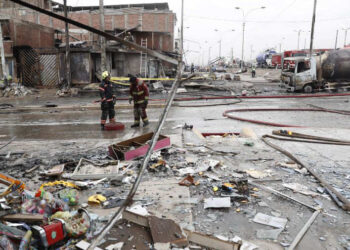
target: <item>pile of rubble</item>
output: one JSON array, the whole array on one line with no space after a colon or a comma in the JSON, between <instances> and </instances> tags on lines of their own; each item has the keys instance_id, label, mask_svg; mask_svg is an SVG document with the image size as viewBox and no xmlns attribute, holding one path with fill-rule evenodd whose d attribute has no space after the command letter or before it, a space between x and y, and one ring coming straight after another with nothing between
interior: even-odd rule
<instances>
[{"instance_id":1,"label":"pile of rubble","mask_svg":"<svg viewBox=\"0 0 350 250\"><path fill-rule=\"evenodd\" d=\"M277 242L284 247L296 245L299 240L291 238L290 231L296 221L305 222L304 213L290 214L274 205L282 203L278 197L292 201L296 204L314 213L311 218L315 219L320 212L328 213L321 203L320 198L328 199L325 189L313 184L312 188L298 182L300 176L295 178L285 177L283 183L276 169L304 176L308 173L300 164L280 158L276 159L268 152L259 153L262 145L256 134L250 129L243 129L239 136L232 134L194 136L196 132L193 126L178 126L174 129L182 129L182 147L170 143L170 137L160 135L156 145L159 150L153 153L143 180L133 200L123 213L122 217L99 243L99 249L258 249L257 242L243 240L231 224L226 233L218 228L216 222L225 224L224 217L226 213L241 221L240 227L244 227L243 220L249 220L248 226L256 231L256 239ZM10 153L3 157L5 168L11 167L10 173L18 179L6 178L8 185L4 185L0 202L1 231L0 244L8 249L29 249L30 246L38 249L52 247L63 249L87 249L95 237L99 235L106 224L110 222L114 214L128 198L127 194L136 179L147 145L153 134L149 133L108 146L108 152L96 151L85 156L76 154L74 159L60 159L56 166L57 161L40 161L28 156L18 156ZM316 205L295 199L275 189L264 186L263 182L277 183L276 187L280 187L315 199ZM234 164L243 159L255 163L241 168ZM24 171L15 167L29 164L33 167Z\"/></svg>"},{"instance_id":2,"label":"pile of rubble","mask_svg":"<svg viewBox=\"0 0 350 250\"><path fill-rule=\"evenodd\" d=\"M30 95L34 94L34 90L32 89L30 89L22 85L20 85L16 83L13 83L5 87L4 85L2 89L0 89L0 97L14 97L12 96L18 97Z\"/></svg>"}]
</instances>

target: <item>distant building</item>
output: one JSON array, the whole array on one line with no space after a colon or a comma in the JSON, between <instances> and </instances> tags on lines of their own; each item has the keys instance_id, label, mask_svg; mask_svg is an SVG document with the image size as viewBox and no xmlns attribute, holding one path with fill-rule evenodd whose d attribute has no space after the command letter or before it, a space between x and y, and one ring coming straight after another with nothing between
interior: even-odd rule
<instances>
[{"instance_id":1,"label":"distant building","mask_svg":"<svg viewBox=\"0 0 350 250\"><path fill-rule=\"evenodd\" d=\"M64 22L23 7L6 0L0 0L0 20L3 32L7 66L12 75L27 85L33 85L56 86L62 82L65 74L64 49L65 36L64 29ZM176 14L171 11L167 3L147 4L111 5L105 6L105 31L116 36L126 39L130 39L129 31L136 44L167 54L171 56L176 54L174 50L174 31L176 23ZM71 72L72 82L78 84L88 83L97 81L100 74L100 41L99 36L69 24L71 53ZM161 71L170 71L173 66L146 56L135 50L131 50L115 41L107 41L107 68L111 71L113 76L125 76L129 74L157 77ZM100 21L99 6L77 7L68 6L68 17L82 23L99 29ZM28 2L61 15L63 15L63 5L50 0L29 0ZM40 71L41 77L32 77Z\"/></svg>"}]
</instances>

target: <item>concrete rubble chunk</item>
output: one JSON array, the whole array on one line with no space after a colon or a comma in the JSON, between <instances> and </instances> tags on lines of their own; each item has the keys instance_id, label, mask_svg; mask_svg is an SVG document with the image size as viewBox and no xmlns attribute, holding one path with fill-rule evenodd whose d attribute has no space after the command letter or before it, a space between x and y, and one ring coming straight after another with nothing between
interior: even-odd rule
<instances>
[{"instance_id":1,"label":"concrete rubble chunk","mask_svg":"<svg viewBox=\"0 0 350 250\"><path fill-rule=\"evenodd\" d=\"M281 228L281 229L285 228L286 225L288 221L286 218L282 218L270 216L262 213L257 213L254 218L253 221L257 223L266 225L277 228Z\"/></svg>"},{"instance_id":2,"label":"concrete rubble chunk","mask_svg":"<svg viewBox=\"0 0 350 250\"><path fill-rule=\"evenodd\" d=\"M231 204L230 197L226 197L224 198L209 198L204 200L204 209L211 208L227 208L231 207Z\"/></svg>"},{"instance_id":3,"label":"concrete rubble chunk","mask_svg":"<svg viewBox=\"0 0 350 250\"><path fill-rule=\"evenodd\" d=\"M242 128L242 130L240 132L240 137L245 138L258 139L257 135L256 134L252 128L244 127L246 128Z\"/></svg>"},{"instance_id":4,"label":"concrete rubble chunk","mask_svg":"<svg viewBox=\"0 0 350 250\"><path fill-rule=\"evenodd\" d=\"M133 207L127 209L127 211L129 211L139 215L146 216L150 215L147 210L147 209L140 205L136 205L132 206Z\"/></svg>"},{"instance_id":5,"label":"concrete rubble chunk","mask_svg":"<svg viewBox=\"0 0 350 250\"><path fill-rule=\"evenodd\" d=\"M110 245L104 249L108 250L121 250L124 244L123 242L121 242L114 244Z\"/></svg>"},{"instance_id":6,"label":"concrete rubble chunk","mask_svg":"<svg viewBox=\"0 0 350 250\"><path fill-rule=\"evenodd\" d=\"M271 174L266 171L257 170L253 169L249 169L251 170L246 170L246 173L253 178L258 179L265 178L271 176Z\"/></svg>"},{"instance_id":7,"label":"concrete rubble chunk","mask_svg":"<svg viewBox=\"0 0 350 250\"><path fill-rule=\"evenodd\" d=\"M282 227L281 229L277 229L265 230L263 229L257 230L257 238L262 239L264 239L277 240L277 239L279 235L283 230Z\"/></svg>"},{"instance_id":8,"label":"concrete rubble chunk","mask_svg":"<svg viewBox=\"0 0 350 250\"><path fill-rule=\"evenodd\" d=\"M301 184L297 183L284 183L283 186L294 191L295 192L301 193L301 194L314 197L320 195L317 193L309 190L309 188Z\"/></svg>"},{"instance_id":9,"label":"concrete rubble chunk","mask_svg":"<svg viewBox=\"0 0 350 250\"><path fill-rule=\"evenodd\" d=\"M85 250L89 248L90 245L91 244L83 240L82 240L80 241L75 245L77 248L78 249ZM95 247L94 250L102 250L101 248L97 247Z\"/></svg>"}]
</instances>

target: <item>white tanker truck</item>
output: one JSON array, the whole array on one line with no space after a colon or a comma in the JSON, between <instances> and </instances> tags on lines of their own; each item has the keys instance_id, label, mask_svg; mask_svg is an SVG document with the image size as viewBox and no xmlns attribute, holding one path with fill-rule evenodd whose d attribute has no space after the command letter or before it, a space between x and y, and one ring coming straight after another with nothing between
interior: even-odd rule
<instances>
[{"instance_id":1,"label":"white tanker truck","mask_svg":"<svg viewBox=\"0 0 350 250\"><path fill-rule=\"evenodd\" d=\"M284 60L292 60L295 65L295 68L282 70L281 79L282 85L292 92L301 90L307 93L313 92L316 89L324 88L325 84L329 82L344 83L350 84L350 49L342 49L338 50L328 51L320 55L309 57L299 57L287 58Z\"/></svg>"}]
</instances>

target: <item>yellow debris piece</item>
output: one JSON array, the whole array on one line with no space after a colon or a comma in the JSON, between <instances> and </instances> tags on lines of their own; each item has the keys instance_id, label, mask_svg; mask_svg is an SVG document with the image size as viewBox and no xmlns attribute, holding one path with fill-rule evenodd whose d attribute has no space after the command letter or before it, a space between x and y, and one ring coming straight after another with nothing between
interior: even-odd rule
<instances>
[{"instance_id":1,"label":"yellow debris piece","mask_svg":"<svg viewBox=\"0 0 350 250\"><path fill-rule=\"evenodd\" d=\"M40 186L40 190L41 189L46 186L51 186L62 185L68 187L70 187L78 189L80 188L73 183L60 180L61 181L57 181L45 183Z\"/></svg>"},{"instance_id":2,"label":"yellow debris piece","mask_svg":"<svg viewBox=\"0 0 350 250\"><path fill-rule=\"evenodd\" d=\"M100 204L108 199L102 195L96 194L98 195L93 195L88 198L88 202L91 203L96 204Z\"/></svg>"}]
</instances>

